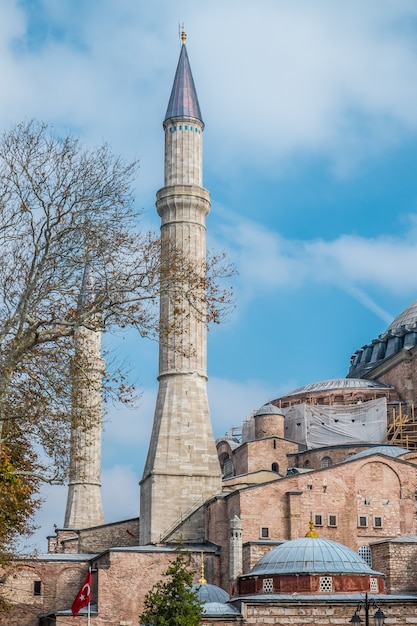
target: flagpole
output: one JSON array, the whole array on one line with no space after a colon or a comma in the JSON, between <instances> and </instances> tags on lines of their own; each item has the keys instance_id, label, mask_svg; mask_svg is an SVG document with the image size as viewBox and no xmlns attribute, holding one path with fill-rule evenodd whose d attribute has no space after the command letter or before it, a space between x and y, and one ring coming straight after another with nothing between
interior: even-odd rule
<instances>
[{"instance_id":1,"label":"flagpole","mask_svg":"<svg viewBox=\"0 0 417 626\"><path fill-rule=\"evenodd\" d=\"M90 589L89 600L87 610L87 626L90 626L90 611L91 595L91 591ZM91 564L89 567L89 572L91 575Z\"/></svg>"}]
</instances>

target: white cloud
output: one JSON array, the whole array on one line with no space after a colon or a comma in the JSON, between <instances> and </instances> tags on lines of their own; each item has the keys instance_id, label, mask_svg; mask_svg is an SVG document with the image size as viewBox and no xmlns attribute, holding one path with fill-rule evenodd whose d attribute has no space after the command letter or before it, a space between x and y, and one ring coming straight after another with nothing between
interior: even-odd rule
<instances>
[{"instance_id":1,"label":"white cloud","mask_svg":"<svg viewBox=\"0 0 417 626\"><path fill-rule=\"evenodd\" d=\"M299 291L305 284L330 285L348 293L388 323L393 317L372 299L372 292L381 288L394 295L411 295L417 292L417 275L415 271L417 260L416 231L413 226L406 236L381 236L370 239L356 235L342 235L333 240L320 240L304 241L287 239L256 222L228 215L232 227L226 224L222 231L225 244L231 251L231 256L239 269L237 288L239 295L239 308L262 292L286 289L287 294L292 291ZM415 220L409 217L412 227Z\"/></svg>"},{"instance_id":2,"label":"white cloud","mask_svg":"<svg viewBox=\"0 0 417 626\"><path fill-rule=\"evenodd\" d=\"M300 154L325 154L341 173L365 157L406 138L417 130L417 57L411 25L417 16L417 7L411 2L324 1L288 3L264 0L260 2L214 0L208 5L182 0L173 7L165 2L145 3L109 0L96 6L77 3L77 12L70 2L43 2L45 19L51 21L44 39L36 48L24 46L26 30L34 19L32 4L10 3L2 21L2 51L0 66L3 88L0 97L0 114L4 125L33 115L74 128L92 142L107 140L126 155L139 154L143 164L143 189L154 190L162 179L160 155L162 143L160 126L176 64L177 24L185 14L189 36L189 52L204 115L210 126L210 145L216 148L219 176L238 172L241 162L277 176L277 159ZM159 18L158 10L163 8L165 20Z\"/></svg>"}]
</instances>

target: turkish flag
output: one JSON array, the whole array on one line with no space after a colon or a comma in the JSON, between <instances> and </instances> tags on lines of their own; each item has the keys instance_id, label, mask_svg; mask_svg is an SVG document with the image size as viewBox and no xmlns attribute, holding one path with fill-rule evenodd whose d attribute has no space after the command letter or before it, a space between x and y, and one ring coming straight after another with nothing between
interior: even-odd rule
<instances>
[{"instance_id":1,"label":"turkish flag","mask_svg":"<svg viewBox=\"0 0 417 626\"><path fill-rule=\"evenodd\" d=\"M78 594L77 595L72 605L71 610L73 616L76 616L82 608L86 606L90 603L91 586L92 578L90 570L86 576Z\"/></svg>"}]
</instances>

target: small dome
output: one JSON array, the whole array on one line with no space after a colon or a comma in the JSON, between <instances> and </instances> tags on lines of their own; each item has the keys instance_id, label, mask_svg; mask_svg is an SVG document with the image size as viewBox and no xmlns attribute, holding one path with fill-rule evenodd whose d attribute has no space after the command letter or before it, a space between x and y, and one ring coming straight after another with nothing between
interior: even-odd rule
<instances>
[{"instance_id":1,"label":"small dome","mask_svg":"<svg viewBox=\"0 0 417 626\"><path fill-rule=\"evenodd\" d=\"M283 415L282 410L270 403L267 403L259 408L254 414L254 417L268 415Z\"/></svg>"},{"instance_id":2,"label":"small dome","mask_svg":"<svg viewBox=\"0 0 417 626\"><path fill-rule=\"evenodd\" d=\"M403 326L414 326L417 322L417 300L412 303L396 317L386 330L389 331L393 331L402 327Z\"/></svg>"},{"instance_id":3,"label":"small dome","mask_svg":"<svg viewBox=\"0 0 417 626\"><path fill-rule=\"evenodd\" d=\"M315 574L319 573L334 574L376 574L357 553L342 544L323 538L304 537L283 543L264 555L247 576L262 575L297 574Z\"/></svg>"},{"instance_id":4,"label":"small dome","mask_svg":"<svg viewBox=\"0 0 417 626\"><path fill-rule=\"evenodd\" d=\"M396 458L411 451L404 448L391 445L379 445L361 451L351 456L349 456L348 460L357 459L375 454L382 454L389 457Z\"/></svg>"},{"instance_id":5,"label":"small dome","mask_svg":"<svg viewBox=\"0 0 417 626\"><path fill-rule=\"evenodd\" d=\"M206 583L197 583L192 585L192 590L197 592L197 598L201 603L204 614L209 616L234 615L238 614L237 610L232 606L227 604L230 598L229 594L224 590L218 586Z\"/></svg>"},{"instance_id":6,"label":"small dome","mask_svg":"<svg viewBox=\"0 0 417 626\"><path fill-rule=\"evenodd\" d=\"M207 583L197 583L192 585L192 590L197 591L197 595L198 599L201 603L210 603L214 602L221 603L226 603L230 598L229 594L221 588L215 585Z\"/></svg>"}]
</instances>

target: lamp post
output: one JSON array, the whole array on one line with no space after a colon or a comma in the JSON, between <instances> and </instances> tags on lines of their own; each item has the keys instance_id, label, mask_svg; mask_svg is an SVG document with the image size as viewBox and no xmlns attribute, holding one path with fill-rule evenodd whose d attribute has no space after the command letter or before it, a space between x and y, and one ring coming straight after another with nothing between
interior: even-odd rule
<instances>
[{"instance_id":1,"label":"lamp post","mask_svg":"<svg viewBox=\"0 0 417 626\"><path fill-rule=\"evenodd\" d=\"M370 607L376 608L376 611L374 615L374 622L375 626L384 626L385 620L385 616L383 612L374 600L369 600L367 592L365 595L365 600L363 604L365 612L365 626L369 626L369 611ZM364 622L358 614L362 607L362 603L359 603L352 618L348 622L356 626Z\"/></svg>"}]
</instances>

